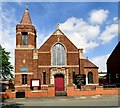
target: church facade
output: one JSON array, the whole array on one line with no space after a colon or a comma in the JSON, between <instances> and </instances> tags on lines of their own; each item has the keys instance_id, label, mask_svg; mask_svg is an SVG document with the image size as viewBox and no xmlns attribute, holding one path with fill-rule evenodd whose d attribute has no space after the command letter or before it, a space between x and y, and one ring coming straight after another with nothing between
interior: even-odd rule
<instances>
[{"instance_id":1,"label":"church facade","mask_svg":"<svg viewBox=\"0 0 120 108\"><path fill-rule=\"evenodd\" d=\"M15 90L18 91L24 91L29 89L33 90L35 89L39 90L40 89L44 89L48 87L48 85L52 85L55 86L55 91L67 91L67 86L70 84L75 84L75 79L77 75L84 75L85 77L85 85L98 85L98 67L86 58L84 58L83 49L78 49L67 37L58 27L53 33L45 42L40 48L36 48L36 31L35 27L32 23L29 13L28 8L26 8L23 15L22 19L20 23L16 25L16 39L15 60Z\"/></svg>"}]
</instances>

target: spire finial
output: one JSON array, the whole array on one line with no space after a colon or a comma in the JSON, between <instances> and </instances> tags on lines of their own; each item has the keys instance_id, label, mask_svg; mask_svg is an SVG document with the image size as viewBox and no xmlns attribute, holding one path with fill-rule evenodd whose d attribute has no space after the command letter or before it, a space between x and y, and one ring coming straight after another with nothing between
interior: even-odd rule
<instances>
[{"instance_id":1,"label":"spire finial","mask_svg":"<svg viewBox=\"0 0 120 108\"><path fill-rule=\"evenodd\" d=\"M57 29L59 29L60 25L60 23L57 24Z\"/></svg>"},{"instance_id":2,"label":"spire finial","mask_svg":"<svg viewBox=\"0 0 120 108\"><path fill-rule=\"evenodd\" d=\"M26 10L28 10L28 2L26 5Z\"/></svg>"}]
</instances>

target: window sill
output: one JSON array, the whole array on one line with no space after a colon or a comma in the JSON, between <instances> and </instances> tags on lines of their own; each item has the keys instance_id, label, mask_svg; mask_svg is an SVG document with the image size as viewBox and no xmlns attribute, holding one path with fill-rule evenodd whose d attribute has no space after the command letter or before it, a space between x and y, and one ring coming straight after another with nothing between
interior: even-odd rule
<instances>
[{"instance_id":1,"label":"window sill","mask_svg":"<svg viewBox=\"0 0 120 108\"><path fill-rule=\"evenodd\" d=\"M28 86L26 83L25 85L21 85L24 87Z\"/></svg>"}]
</instances>

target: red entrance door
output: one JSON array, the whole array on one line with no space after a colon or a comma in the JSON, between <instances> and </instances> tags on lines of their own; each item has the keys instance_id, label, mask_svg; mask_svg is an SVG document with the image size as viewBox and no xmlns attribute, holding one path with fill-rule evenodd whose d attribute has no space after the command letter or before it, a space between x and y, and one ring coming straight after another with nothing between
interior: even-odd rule
<instances>
[{"instance_id":1,"label":"red entrance door","mask_svg":"<svg viewBox=\"0 0 120 108\"><path fill-rule=\"evenodd\" d=\"M55 79L55 91L64 91L64 77L62 76L56 76Z\"/></svg>"}]
</instances>

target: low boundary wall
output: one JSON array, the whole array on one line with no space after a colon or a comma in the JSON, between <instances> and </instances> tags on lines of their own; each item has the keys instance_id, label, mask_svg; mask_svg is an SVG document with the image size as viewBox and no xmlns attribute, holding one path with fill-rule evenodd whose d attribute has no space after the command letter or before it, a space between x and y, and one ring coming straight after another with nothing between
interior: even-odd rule
<instances>
[{"instance_id":1,"label":"low boundary wall","mask_svg":"<svg viewBox=\"0 0 120 108\"><path fill-rule=\"evenodd\" d=\"M55 95L55 87L54 86L50 86L49 85L48 90L35 90L33 91L29 90L25 91L25 98L31 98L44 97L54 97ZM5 91L7 92L3 92L0 96L0 98L16 98L16 91L12 92L13 91Z\"/></svg>"},{"instance_id":2,"label":"low boundary wall","mask_svg":"<svg viewBox=\"0 0 120 108\"><path fill-rule=\"evenodd\" d=\"M100 95L116 95L120 94L120 88L113 88L105 89L101 86L97 86L96 89L92 90L84 90L76 89L74 85L70 86L68 86L67 89L67 96L85 96ZM29 90L25 91L25 98L32 98L47 97L54 97L55 95L55 88L54 86L50 86L49 88L48 86L48 90L35 90L33 91ZM4 93L0 94L0 98L16 98L16 92L9 91L5 91L7 92L2 92Z\"/></svg>"},{"instance_id":3,"label":"low boundary wall","mask_svg":"<svg viewBox=\"0 0 120 108\"><path fill-rule=\"evenodd\" d=\"M120 94L120 88L116 88L104 89L103 87L99 86L97 86L95 90L85 90L75 89L75 86L68 86L67 89L67 96L85 96L98 95L116 95Z\"/></svg>"}]
</instances>

